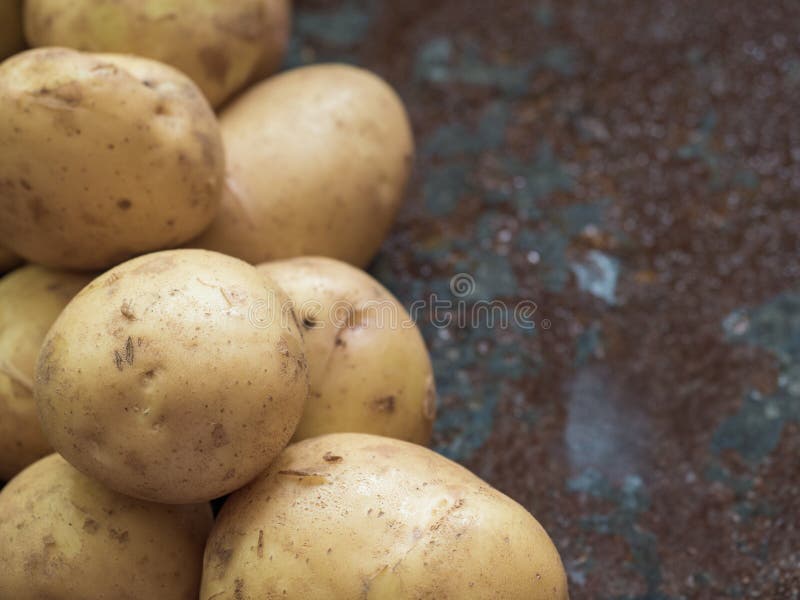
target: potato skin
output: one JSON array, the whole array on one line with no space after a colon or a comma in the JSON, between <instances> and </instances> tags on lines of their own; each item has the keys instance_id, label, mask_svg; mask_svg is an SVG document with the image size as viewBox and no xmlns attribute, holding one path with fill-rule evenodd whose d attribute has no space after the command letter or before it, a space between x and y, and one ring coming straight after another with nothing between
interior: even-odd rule
<instances>
[{"instance_id":1,"label":"potato skin","mask_svg":"<svg viewBox=\"0 0 800 600\"><path fill-rule=\"evenodd\" d=\"M231 254L255 265L264 261L307 255L330 256L361 267L368 265L387 235L404 196L413 160L413 139L406 111L396 93L382 80L364 69L334 63L297 68L258 84L234 101L220 116L229 172L219 215L210 228L191 245Z\"/></svg>"},{"instance_id":2,"label":"potato skin","mask_svg":"<svg viewBox=\"0 0 800 600\"><path fill-rule=\"evenodd\" d=\"M79 598L97 600L195 600L198 594L203 546L212 523L211 509L208 504L168 506L140 501L114 492L78 472L56 453L28 467L0 492L0 563L0 597L17 600L74 600Z\"/></svg>"},{"instance_id":3,"label":"potato skin","mask_svg":"<svg viewBox=\"0 0 800 600\"><path fill-rule=\"evenodd\" d=\"M95 279L68 305L49 332L38 359L34 391L45 434L54 447L77 468L115 490L143 499L167 503L185 503L209 500L238 489L266 467L291 439L307 396L308 384L300 330L289 310L289 302L281 290L251 266L231 257L200 250L177 250L156 253L128 261ZM255 321L254 308L274 311L277 318Z\"/></svg>"},{"instance_id":4,"label":"potato skin","mask_svg":"<svg viewBox=\"0 0 800 600\"><path fill-rule=\"evenodd\" d=\"M50 446L42 433L32 389L36 358L47 331L73 296L91 280L87 276L30 265L16 270L0 280L0 480L8 480L28 465L51 452Z\"/></svg>"},{"instance_id":5,"label":"potato skin","mask_svg":"<svg viewBox=\"0 0 800 600\"><path fill-rule=\"evenodd\" d=\"M25 41L23 35L22 8L23 0L3 0L0 4L0 61L22 50L25 46Z\"/></svg>"},{"instance_id":6,"label":"potato skin","mask_svg":"<svg viewBox=\"0 0 800 600\"><path fill-rule=\"evenodd\" d=\"M397 440L364 434L331 434L290 445L262 475L228 499L212 530L205 552L201 600L240 600L360 598L371 600L423 599L438 600L560 600L568 598L565 572L557 551L544 529L525 509L460 466L423 447Z\"/></svg>"},{"instance_id":7,"label":"potato skin","mask_svg":"<svg viewBox=\"0 0 800 600\"><path fill-rule=\"evenodd\" d=\"M304 330L304 343L310 381L309 400L294 436L295 441L333 432L360 432L377 434L423 444L429 442L436 409L436 394L433 370L423 338L407 311L391 293L367 273L340 261L323 257L304 257L260 264L257 268L277 283L290 296Z\"/></svg>"},{"instance_id":8,"label":"potato skin","mask_svg":"<svg viewBox=\"0 0 800 600\"><path fill-rule=\"evenodd\" d=\"M32 262L60 268L99 270L138 254L180 245L203 230L217 213L224 176L224 157L218 123L211 108L193 83L173 68L150 60L129 56L88 54L60 48L43 48L20 53L0 64L0 238L9 249Z\"/></svg>"},{"instance_id":9,"label":"potato skin","mask_svg":"<svg viewBox=\"0 0 800 600\"><path fill-rule=\"evenodd\" d=\"M109 52L133 54L161 61L182 71L198 85L213 106L218 106L231 95L255 78L268 76L280 66L287 48L291 7L289 0L110 0L28 0L25 4L25 23L26 37L32 46L63 46L94 52Z\"/></svg>"}]
</instances>

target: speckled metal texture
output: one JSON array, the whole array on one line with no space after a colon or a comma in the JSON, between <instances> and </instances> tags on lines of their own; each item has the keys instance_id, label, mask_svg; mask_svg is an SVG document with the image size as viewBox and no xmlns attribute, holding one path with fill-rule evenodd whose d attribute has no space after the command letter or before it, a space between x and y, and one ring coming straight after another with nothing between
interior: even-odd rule
<instances>
[{"instance_id":1,"label":"speckled metal texture","mask_svg":"<svg viewBox=\"0 0 800 600\"><path fill-rule=\"evenodd\" d=\"M440 326L421 320L437 371L441 407L434 445L528 507L550 532L565 561L573 599L800 598L800 260L800 4L794 1L492 0L297 0L291 64L343 59L374 70L393 83L409 106L418 142L416 172L408 203L372 271L407 304L432 296L452 299L451 278L462 273L473 277L475 291L463 301L536 302L535 327Z\"/></svg>"}]
</instances>

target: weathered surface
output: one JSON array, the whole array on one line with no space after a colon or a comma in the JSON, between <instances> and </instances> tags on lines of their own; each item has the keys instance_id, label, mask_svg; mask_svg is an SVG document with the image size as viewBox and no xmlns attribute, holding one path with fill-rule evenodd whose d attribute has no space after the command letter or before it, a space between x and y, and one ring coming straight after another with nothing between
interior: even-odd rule
<instances>
[{"instance_id":1,"label":"weathered surface","mask_svg":"<svg viewBox=\"0 0 800 600\"><path fill-rule=\"evenodd\" d=\"M298 1L291 63L344 59L378 71L400 91L410 109L420 150L409 203L372 271L409 305L432 294L457 302L449 283L459 273L471 274L476 288L465 300L534 301L536 328L440 327L422 318L436 365L441 407L435 445L531 509L552 534L569 569L572 598L797 598L800 593L800 366L800 295L797 291L800 175L800 6L793 2L697 1L596 3L591 1L303 0Z\"/></svg>"}]
</instances>

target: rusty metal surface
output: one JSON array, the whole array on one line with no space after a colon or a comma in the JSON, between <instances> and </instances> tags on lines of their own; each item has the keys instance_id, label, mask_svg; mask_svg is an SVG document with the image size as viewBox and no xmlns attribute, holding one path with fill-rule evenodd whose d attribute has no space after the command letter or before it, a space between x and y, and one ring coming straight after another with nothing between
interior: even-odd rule
<instances>
[{"instance_id":1,"label":"rusty metal surface","mask_svg":"<svg viewBox=\"0 0 800 600\"><path fill-rule=\"evenodd\" d=\"M800 295L798 249L800 217L800 3L789 1L496 0L492 2L459 0L298 0L290 64L344 59L377 71L397 88L409 107L418 141L417 170L407 206L372 271L408 304L432 296L474 302L536 302L535 327L437 326L428 318L421 321L436 364L441 410L435 441L438 450L460 461L531 510L551 534L565 560L573 598L800 598ZM456 273L473 277L474 293L462 297L449 288Z\"/></svg>"}]
</instances>

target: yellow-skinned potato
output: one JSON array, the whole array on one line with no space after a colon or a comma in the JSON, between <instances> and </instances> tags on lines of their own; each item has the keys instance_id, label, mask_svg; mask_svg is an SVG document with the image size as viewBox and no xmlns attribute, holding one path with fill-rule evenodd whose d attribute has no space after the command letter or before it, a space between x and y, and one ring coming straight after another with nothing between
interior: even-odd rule
<instances>
[{"instance_id":1,"label":"yellow-skinned potato","mask_svg":"<svg viewBox=\"0 0 800 600\"><path fill-rule=\"evenodd\" d=\"M291 6L288 0L123 0L28 0L25 4L25 35L32 46L63 46L89 51L133 54L154 59L172 65L190 77L204 93L213 106L218 106L233 93L255 78L265 76L275 71L281 64L287 47Z\"/></svg>"},{"instance_id":2,"label":"yellow-skinned potato","mask_svg":"<svg viewBox=\"0 0 800 600\"><path fill-rule=\"evenodd\" d=\"M408 118L401 100L383 80L365 70L345 65L332 64L303 67L278 75L254 87L234 101L220 116L229 173L220 213L210 228L191 245L227 253L254 264L271 260L307 255L329 256L363 267L372 259L388 233L404 195L412 164L413 139Z\"/></svg>"},{"instance_id":3,"label":"yellow-skinned potato","mask_svg":"<svg viewBox=\"0 0 800 600\"><path fill-rule=\"evenodd\" d=\"M0 492L0 594L0 598L19 600L156 600L196 600L199 588L203 547L213 520L209 504L166 506L134 499L114 492L78 472L58 455L53 454L28 467Z\"/></svg>"},{"instance_id":4,"label":"yellow-skinned potato","mask_svg":"<svg viewBox=\"0 0 800 600\"><path fill-rule=\"evenodd\" d=\"M8 480L28 465L51 452L50 446L42 433L32 391L36 359L47 331L73 296L91 280L86 276L29 265L16 270L0 280L0 480Z\"/></svg>"},{"instance_id":5,"label":"yellow-skinned potato","mask_svg":"<svg viewBox=\"0 0 800 600\"><path fill-rule=\"evenodd\" d=\"M23 35L22 10L22 0L3 0L0 3L0 61L11 55L22 50L25 42Z\"/></svg>"},{"instance_id":6,"label":"yellow-skinned potato","mask_svg":"<svg viewBox=\"0 0 800 600\"><path fill-rule=\"evenodd\" d=\"M436 406L436 393L432 367L424 341L416 325L400 302L376 280L366 273L338 260L320 257L304 257L261 264L258 268L287 292L304 327L304 343L310 382L309 399L293 439L298 440L333 432L364 432L402 439L420 444L429 442Z\"/></svg>"},{"instance_id":7,"label":"yellow-skinned potato","mask_svg":"<svg viewBox=\"0 0 800 600\"><path fill-rule=\"evenodd\" d=\"M0 274L5 273L16 267L22 262L20 258L6 249L0 246Z\"/></svg>"},{"instance_id":8,"label":"yellow-skinned potato","mask_svg":"<svg viewBox=\"0 0 800 600\"><path fill-rule=\"evenodd\" d=\"M202 231L217 213L224 176L224 157L219 129L214 113L195 85L175 69L150 60L129 56L88 54L60 48L44 48L23 52L0 64L0 238L9 249L30 261L53 267L92 270L108 267L135 255L182 244Z\"/></svg>"},{"instance_id":9,"label":"yellow-skinned potato","mask_svg":"<svg viewBox=\"0 0 800 600\"><path fill-rule=\"evenodd\" d=\"M69 303L47 335L38 360L34 390L44 432L54 448L77 468L115 490L147 500L169 503L206 501L238 489L266 467L291 439L308 393L307 369L302 350L302 335L283 292L250 265L231 257L200 250L180 250L155 253L130 260L98 277Z\"/></svg>"},{"instance_id":10,"label":"yellow-skinned potato","mask_svg":"<svg viewBox=\"0 0 800 600\"><path fill-rule=\"evenodd\" d=\"M212 530L205 552L201 600L285 598L289 600L363 599L368 600L428 599L445 600L563 600L568 597L565 573L558 552L543 528L525 509L460 466L423 447L398 440L363 434L331 434L290 445L260 477L228 499Z\"/></svg>"}]
</instances>

